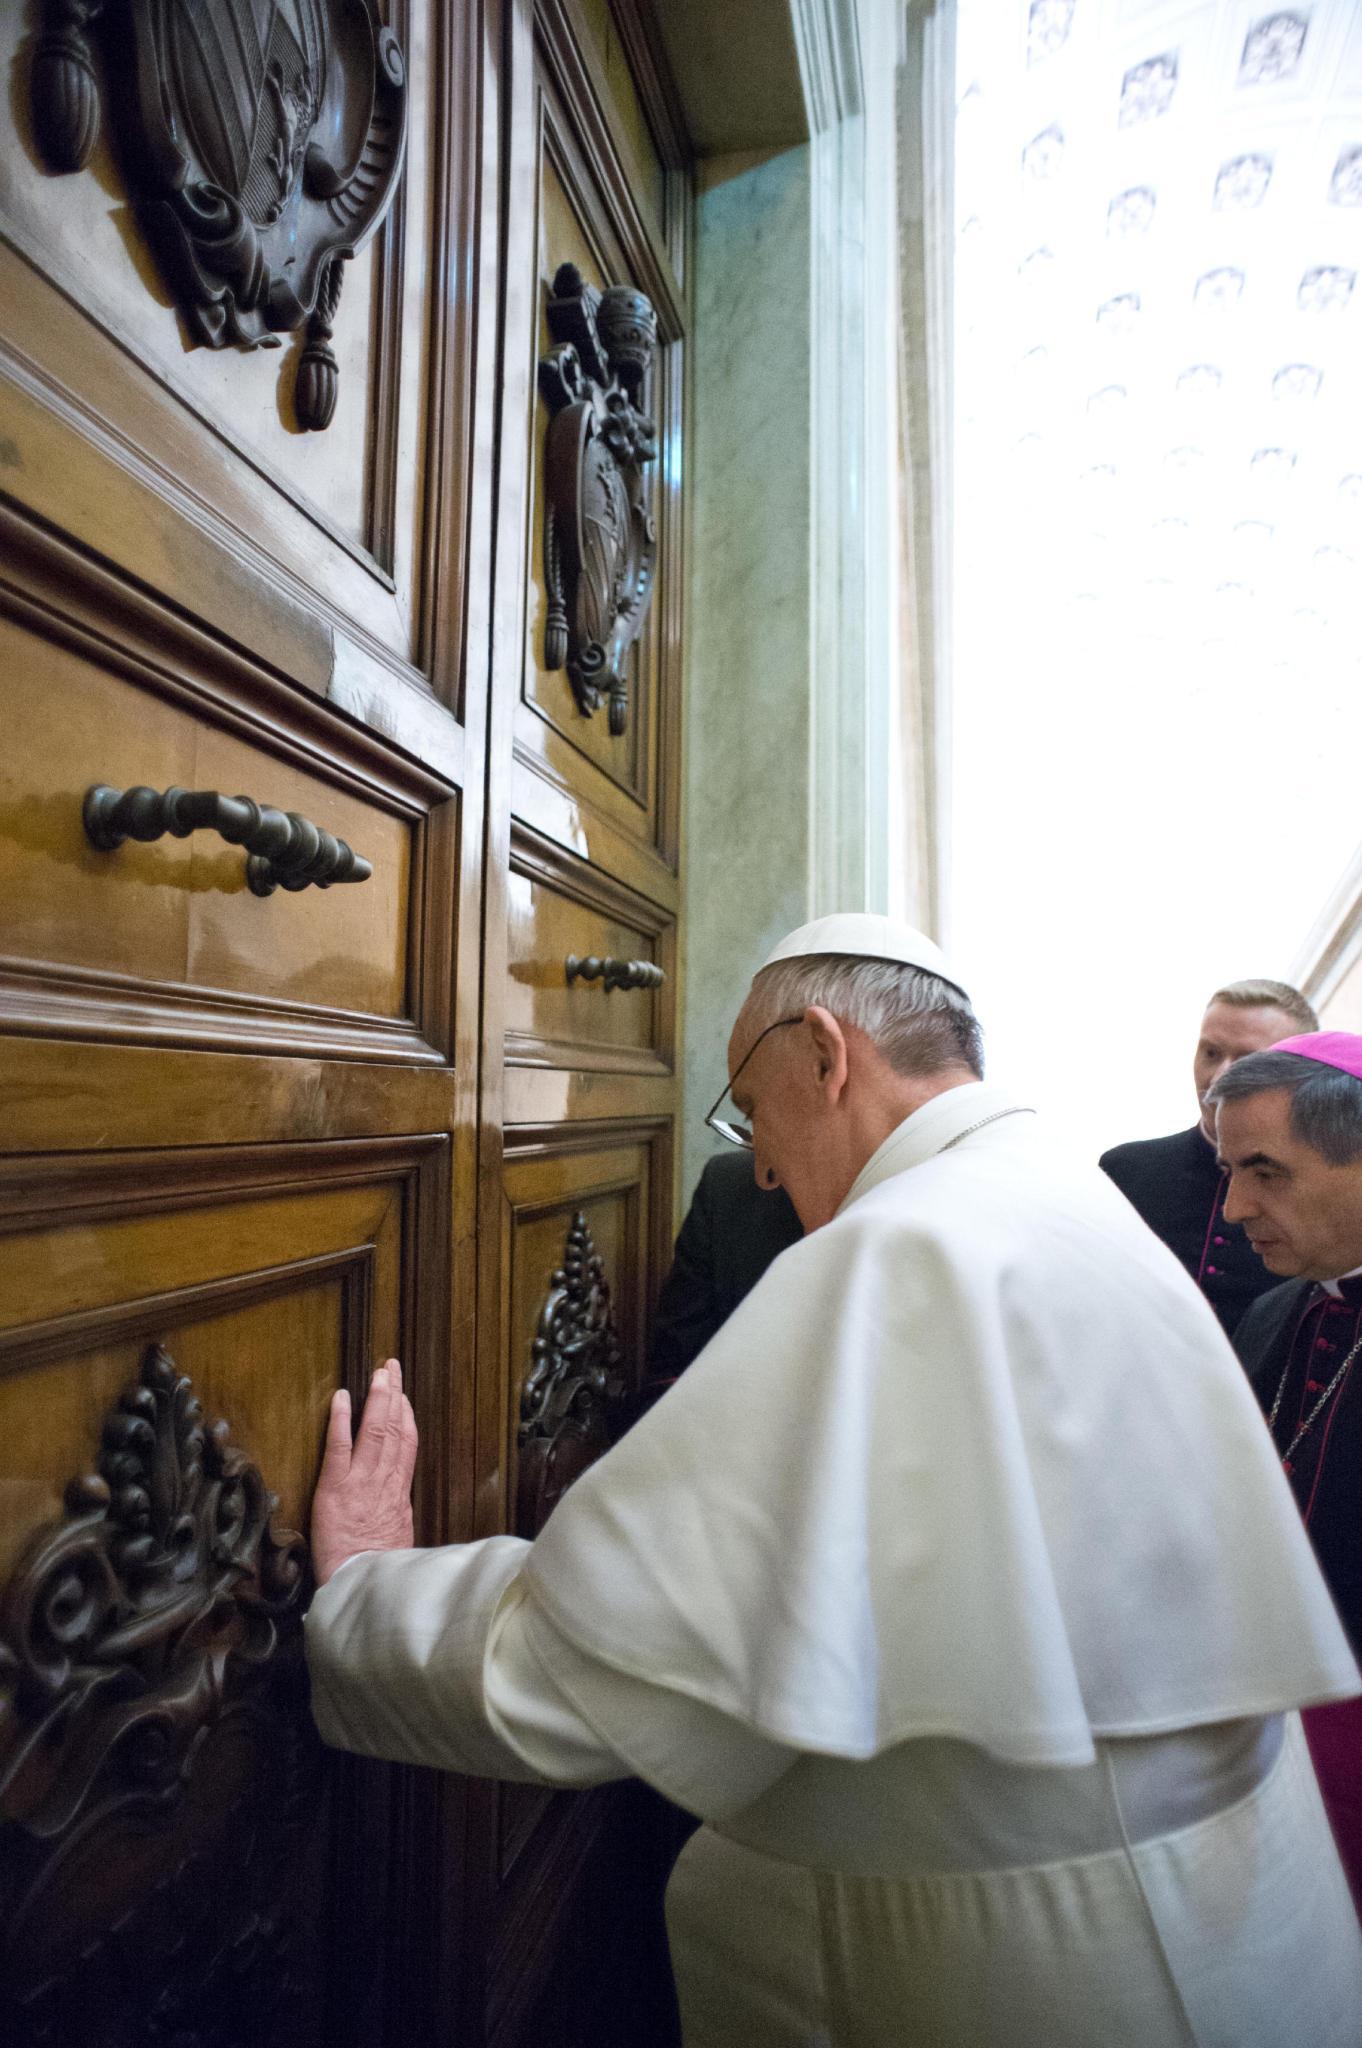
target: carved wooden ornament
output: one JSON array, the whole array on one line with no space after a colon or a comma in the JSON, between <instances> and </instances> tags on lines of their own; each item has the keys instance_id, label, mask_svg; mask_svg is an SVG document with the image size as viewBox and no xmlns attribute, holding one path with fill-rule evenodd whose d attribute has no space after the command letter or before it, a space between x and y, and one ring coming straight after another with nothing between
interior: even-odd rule
<instances>
[{"instance_id":1,"label":"carved wooden ornament","mask_svg":"<svg viewBox=\"0 0 1362 2048\"><path fill-rule=\"evenodd\" d=\"M645 468L657 458L656 429L644 410L645 388L657 341L656 315L648 297L629 286L596 291L572 264L562 264L555 276L546 318L557 345L539 361L539 387L552 416L546 438L545 570L548 598L544 663L550 671L566 667L580 711L590 716L607 696L610 733L621 736L628 721L628 653L639 635L652 593L657 541Z\"/></svg>"},{"instance_id":2,"label":"carved wooden ornament","mask_svg":"<svg viewBox=\"0 0 1362 2048\"><path fill-rule=\"evenodd\" d=\"M31 75L38 146L53 171L75 171L87 164L99 132L99 103L92 29L102 48L106 98L136 196L138 216L196 346L278 347L280 335L308 322L293 395L299 426L322 430L335 415L337 362L331 346L344 264L382 221L400 173L405 138L406 82L403 54L372 0L46 0Z\"/></svg>"},{"instance_id":3,"label":"carved wooden ornament","mask_svg":"<svg viewBox=\"0 0 1362 2048\"><path fill-rule=\"evenodd\" d=\"M301 1840L316 1799L316 1749L307 1714L297 1636L306 1558L301 1538L270 1528L274 1500L219 1421L206 1428L190 1383L156 1346L105 1422L98 1472L71 1482L64 1519L37 1534L0 1595L0 2035L10 2048L144 2048L267 2048L300 2038L299 1977L292 1968Z\"/></svg>"},{"instance_id":4,"label":"carved wooden ornament","mask_svg":"<svg viewBox=\"0 0 1362 2048\"><path fill-rule=\"evenodd\" d=\"M577 1211L569 1228L562 1266L554 1271L533 1340L531 1369L521 1389L516 1530L524 1535L536 1534L567 1487L612 1443L627 1387L619 1369L622 1355L615 1327L610 1290L584 1214Z\"/></svg>"}]
</instances>

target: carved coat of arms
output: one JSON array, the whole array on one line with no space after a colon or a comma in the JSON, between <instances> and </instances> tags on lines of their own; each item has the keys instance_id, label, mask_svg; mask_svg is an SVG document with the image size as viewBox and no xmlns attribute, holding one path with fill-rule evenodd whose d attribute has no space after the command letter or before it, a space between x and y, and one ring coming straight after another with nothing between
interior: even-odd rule
<instances>
[{"instance_id":1,"label":"carved coat of arms","mask_svg":"<svg viewBox=\"0 0 1362 2048\"><path fill-rule=\"evenodd\" d=\"M646 383L657 341L656 315L648 297L629 286L596 291L571 263L558 268L546 317L557 346L540 360L538 385L552 416L545 445L545 567L548 592L545 663L550 670L566 667L580 711L589 716L607 698L609 730L616 737L626 730L628 707L628 655L641 629L652 592L657 543L645 467L657 459L656 429L644 409Z\"/></svg>"},{"instance_id":2,"label":"carved coat of arms","mask_svg":"<svg viewBox=\"0 0 1362 2048\"><path fill-rule=\"evenodd\" d=\"M35 128L45 159L54 170L73 171L87 163L98 132L100 109L92 37L99 42L118 146L135 188L139 218L196 345L278 347L280 335L309 322L294 392L299 425L324 429L334 415L338 377L331 341L344 265L383 218L400 172L405 138L406 82L403 54L372 0L47 0L32 75Z\"/></svg>"}]
</instances>

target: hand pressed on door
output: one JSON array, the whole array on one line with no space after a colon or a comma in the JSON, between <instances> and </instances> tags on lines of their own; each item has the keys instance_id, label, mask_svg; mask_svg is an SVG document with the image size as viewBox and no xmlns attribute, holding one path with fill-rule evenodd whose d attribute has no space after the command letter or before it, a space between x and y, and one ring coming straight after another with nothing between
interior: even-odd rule
<instances>
[{"instance_id":1,"label":"hand pressed on door","mask_svg":"<svg viewBox=\"0 0 1362 2048\"><path fill-rule=\"evenodd\" d=\"M403 1391L400 1362L390 1358L374 1372L356 1434L352 1441L350 1396L344 1388L333 1394L322 1466L312 1505L311 1544L317 1583L323 1586L346 1559L360 1552L412 1547L414 1536L411 1490L418 1440L412 1405Z\"/></svg>"}]
</instances>

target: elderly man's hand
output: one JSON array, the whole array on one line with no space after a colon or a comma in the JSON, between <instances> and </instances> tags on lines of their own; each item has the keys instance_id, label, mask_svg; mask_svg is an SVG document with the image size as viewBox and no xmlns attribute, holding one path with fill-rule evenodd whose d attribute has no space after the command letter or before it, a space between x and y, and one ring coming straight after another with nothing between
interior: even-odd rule
<instances>
[{"instance_id":1,"label":"elderly man's hand","mask_svg":"<svg viewBox=\"0 0 1362 2048\"><path fill-rule=\"evenodd\" d=\"M402 1387L400 1363L392 1358L375 1371L360 1420L358 1435L352 1444L350 1396L344 1389L333 1394L321 1472L312 1505L311 1545L317 1584L323 1586L347 1558L362 1551L411 1547L414 1538L411 1491L418 1439L414 1413Z\"/></svg>"}]
</instances>

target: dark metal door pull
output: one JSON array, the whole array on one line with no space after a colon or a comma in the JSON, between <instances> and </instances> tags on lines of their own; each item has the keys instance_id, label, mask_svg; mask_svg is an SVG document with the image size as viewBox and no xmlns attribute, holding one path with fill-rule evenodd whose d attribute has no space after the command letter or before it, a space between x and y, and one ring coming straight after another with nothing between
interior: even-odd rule
<instances>
[{"instance_id":1,"label":"dark metal door pull","mask_svg":"<svg viewBox=\"0 0 1362 2048\"><path fill-rule=\"evenodd\" d=\"M626 961L610 957L602 959L595 956L578 957L570 954L565 961L566 980L569 988L579 979L586 982L603 981L604 990L660 987L665 979L665 972L660 966L644 961Z\"/></svg>"},{"instance_id":2,"label":"dark metal door pull","mask_svg":"<svg viewBox=\"0 0 1362 2048\"><path fill-rule=\"evenodd\" d=\"M229 844L245 846L248 856L246 869L249 888L259 896L269 896L278 885L290 891L370 879L372 866L346 843L297 814L258 803L248 797L170 787L163 793L142 785L121 791L99 784L86 793L82 818L88 838L97 849L111 852L130 838L147 843L166 835L184 839L197 829L215 830Z\"/></svg>"}]
</instances>

